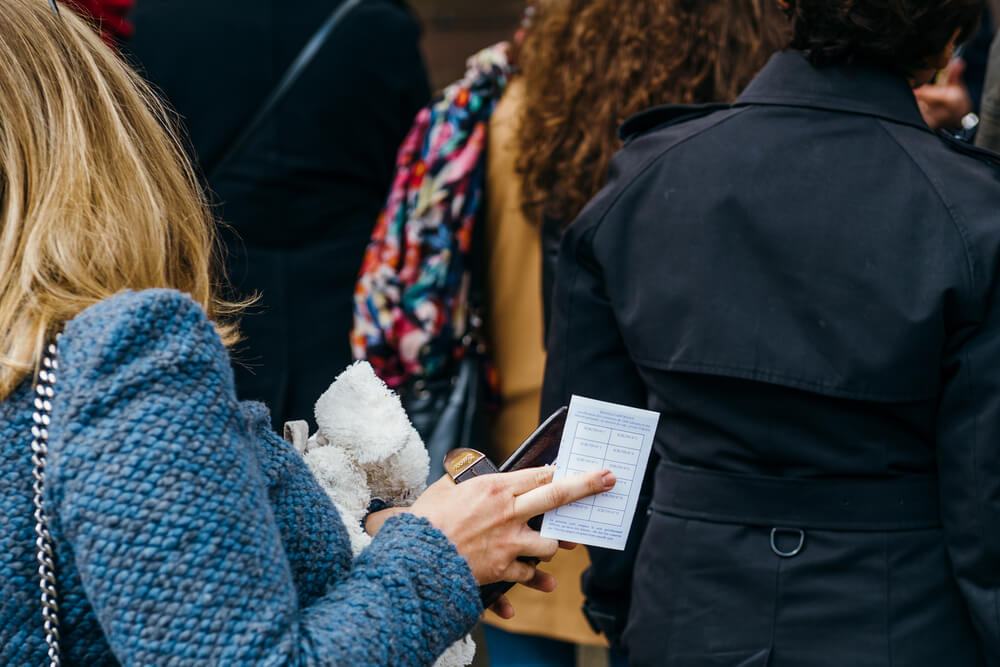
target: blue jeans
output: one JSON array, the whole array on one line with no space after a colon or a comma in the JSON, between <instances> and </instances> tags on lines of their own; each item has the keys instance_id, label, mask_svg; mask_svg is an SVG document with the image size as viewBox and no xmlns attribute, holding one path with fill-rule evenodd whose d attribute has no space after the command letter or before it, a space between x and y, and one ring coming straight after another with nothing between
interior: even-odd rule
<instances>
[{"instance_id":1,"label":"blue jeans","mask_svg":"<svg viewBox=\"0 0 1000 667\"><path fill-rule=\"evenodd\" d=\"M511 633L483 623L489 657L491 667L574 667L576 663L576 655L575 644L555 639L531 635ZM627 667L627 659L624 653L617 651L610 651L610 667Z\"/></svg>"},{"instance_id":2,"label":"blue jeans","mask_svg":"<svg viewBox=\"0 0 1000 667\"><path fill-rule=\"evenodd\" d=\"M490 663L490 667L574 667L576 659L574 644L567 642L539 636L512 633L484 624L483 628L485 634Z\"/></svg>"}]
</instances>

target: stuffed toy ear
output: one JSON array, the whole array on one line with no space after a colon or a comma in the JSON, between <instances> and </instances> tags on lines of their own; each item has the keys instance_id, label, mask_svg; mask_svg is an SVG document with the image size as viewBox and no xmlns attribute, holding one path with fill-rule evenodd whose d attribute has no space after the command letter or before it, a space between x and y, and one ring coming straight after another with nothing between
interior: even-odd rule
<instances>
[{"instance_id":1,"label":"stuffed toy ear","mask_svg":"<svg viewBox=\"0 0 1000 667\"><path fill-rule=\"evenodd\" d=\"M353 364L340 374L316 403L315 414L320 433L332 444L350 452L357 463L363 467L386 462L397 453L405 451L415 455L417 449L423 449L423 444L409 420L398 396L379 379L367 362L360 361Z\"/></svg>"}]
</instances>

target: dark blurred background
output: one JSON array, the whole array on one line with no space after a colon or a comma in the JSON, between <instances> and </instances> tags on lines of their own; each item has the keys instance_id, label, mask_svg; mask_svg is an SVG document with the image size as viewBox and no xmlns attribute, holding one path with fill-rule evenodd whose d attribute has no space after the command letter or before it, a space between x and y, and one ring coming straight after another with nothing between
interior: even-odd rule
<instances>
[{"instance_id":1,"label":"dark blurred background","mask_svg":"<svg viewBox=\"0 0 1000 667\"><path fill-rule=\"evenodd\" d=\"M421 18L423 32L423 50L433 89L437 90L463 75L465 59L483 47L502 40L510 38L520 19L521 12L525 4L524 0L411 0L411 4Z\"/></svg>"}]
</instances>

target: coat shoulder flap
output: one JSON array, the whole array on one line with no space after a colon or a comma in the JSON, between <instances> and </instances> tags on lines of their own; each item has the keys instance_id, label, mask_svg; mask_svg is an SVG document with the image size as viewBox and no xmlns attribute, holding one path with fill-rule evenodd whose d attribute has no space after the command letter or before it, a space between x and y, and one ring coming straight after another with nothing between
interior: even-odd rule
<instances>
[{"instance_id":1,"label":"coat shoulder flap","mask_svg":"<svg viewBox=\"0 0 1000 667\"><path fill-rule=\"evenodd\" d=\"M655 107L642 111L626 120L619 128L618 133L620 139L626 141L655 129L704 116L714 112L731 108L729 104L713 103L711 104L689 105L670 105Z\"/></svg>"}]
</instances>

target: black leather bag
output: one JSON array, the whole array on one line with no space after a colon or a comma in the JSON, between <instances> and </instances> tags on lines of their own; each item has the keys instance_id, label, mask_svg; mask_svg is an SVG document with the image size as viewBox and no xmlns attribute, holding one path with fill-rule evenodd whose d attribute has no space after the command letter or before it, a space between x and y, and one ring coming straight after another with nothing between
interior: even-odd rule
<instances>
[{"instance_id":1,"label":"black leather bag","mask_svg":"<svg viewBox=\"0 0 1000 667\"><path fill-rule=\"evenodd\" d=\"M400 391L400 397L411 421L423 440L430 458L428 485L442 476L442 465L445 455L453 449L461 447L482 447L486 431L485 406L486 402L485 359L471 344L466 350L466 354L457 364L456 373L431 380L418 380Z\"/></svg>"}]
</instances>

